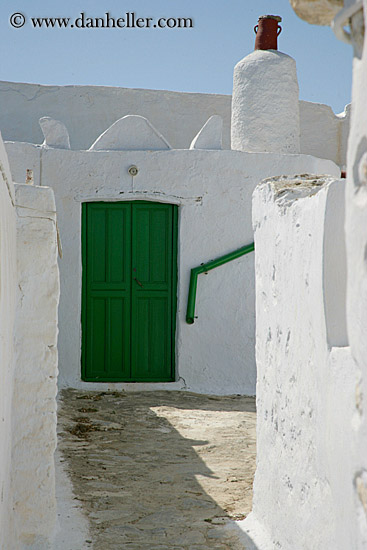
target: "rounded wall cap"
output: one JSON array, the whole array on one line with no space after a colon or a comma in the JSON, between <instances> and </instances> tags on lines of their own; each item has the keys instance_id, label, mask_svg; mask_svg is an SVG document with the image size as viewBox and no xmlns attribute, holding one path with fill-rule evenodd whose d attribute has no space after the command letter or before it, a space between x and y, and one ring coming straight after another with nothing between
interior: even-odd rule
<instances>
[{"instance_id":1,"label":"rounded wall cap","mask_svg":"<svg viewBox=\"0 0 367 550\"><path fill-rule=\"evenodd\" d=\"M291 5L297 16L311 24L322 25L330 25L332 20L343 7L344 1L342 0L289 0Z\"/></svg>"},{"instance_id":2,"label":"rounded wall cap","mask_svg":"<svg viewBox=\"0 0 367 550\"><path fill-rule=\"evenodd\" d=\"M262 50L258 49L253 51L238 62L235 67L235 70L240 70L250 64L261 62L274 64L277 63L283 63L290 62L292 65L295 64L295 60L289 55L283 52L276 50Z\"/></svg>"}]
</instances>

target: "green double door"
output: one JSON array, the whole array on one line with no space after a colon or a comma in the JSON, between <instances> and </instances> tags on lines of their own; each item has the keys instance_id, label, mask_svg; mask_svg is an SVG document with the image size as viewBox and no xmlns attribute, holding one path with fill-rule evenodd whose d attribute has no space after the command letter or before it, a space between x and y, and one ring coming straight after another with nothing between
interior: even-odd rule
<instances>
[{"instance_id":1,"label":"green double door","mask_svg":"<svg viewBox=\"0 0 367 550\"><path fill-rule=\"evenodd\" d=\"M141 382L173 381L174 377L174 344L176 301L177 261L177 207L173 205L140 201L112 203L101 202L84 203L82 207L82 245L83 279L82 314L82 379L86 381L120 382L124 381Z\"/></svg>"}]
</instances>

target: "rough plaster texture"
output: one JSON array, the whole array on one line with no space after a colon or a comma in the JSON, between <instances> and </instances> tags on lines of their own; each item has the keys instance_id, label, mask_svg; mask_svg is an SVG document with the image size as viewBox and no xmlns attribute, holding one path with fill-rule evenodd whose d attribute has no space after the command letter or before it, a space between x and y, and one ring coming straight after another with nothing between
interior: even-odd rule
<instances>
[{"instance_id":1,"label":"rough plaster texture","mask_svg":"<svg viewBox=\"0 0 367 550\"><path fill-rule=\"evenodd\" d=\"M101 151L114 150L166 150L171 148L167 141L152 125L147 119L139 115L128 115L114 122L101 136L100 135L90 148L90 150Z\"/></svg>"},{"instance_id":2,"label":"rough plaster texture","mask_svg":"<svg viewBox=\"0 0 367 550\"><path fill-rule=\"evenodd\" d=\"M367 385L367 272L367 239L366 235L367 213L367 121L366 100L367 78L367 48L365 39L363 54L361 58L355 57L353 71L352 113L351 130L348 147L348 159L346 215L346 238L348 262L347 314L348 332L352 355L357 363L358 377L353 402L355 406L355 417L353 427L357 439L354 468L352 479L355 493L355 512L358 518L358 528L356 532L356 539L354 547L359 550L367 547L367 431L366 407ZM367 28L367 1L363 1L364 8L365 28Z\"/></svg>"},{"instance_id":3,"label":"rough plaster texture","mask_svg":"<svg viewBox=\"0 0 367 550\"><path fill-rule=\"evenodd\" d=\"M72 150L88 149L103 132L117 120L126 115L136 114L148 118L155 128L163 132L166 138L173 148L188 148L191 142L210 116L217 114L225 120L223 140L225 149L230 147L230 124L231 96L212 94L186 93L157 90L149 90L94 86L45 86L34 84L0 82L1 107L0 112L0 126L3 130L4 140L23 141L34 143L42 143L43 137L38 122L39 118L46 115L63 122L69 131Z\"/></svg>"},{"instance_id":4,"label":"rough plaster texture","mask_svg":"<svg viewBox=\"0 0 367 550\"><path fill-rule=\"evenodd\" d=\"M343 7L343 0L290 0L290 4L298 16L308 22L308 23L320 25L330 25L332 20Z\"/></svg>"},{"instance_id":5,"label":"rough plaster texture","mask_svg":"<svg viewBox=\"0 0 367 550\"><path fill-rule=\"evenodd\" d=\"M7 542L13 534L13 528L11 515L12 503L10 482L11 466L11 449L12 441L11 428L12 400L14 373L13 334L16 299L16 283L17 279L16 266L16 234L14 200L14 190L7 157L2 139L0 134L0 283L0 443L0 548L7 550Z\"/></svg>"},{"instance_id":6,"label":"rough plaster texture","mask_svg":"<svg viewBox=\"0 0 367 550\"><path fill-rule=\"evenodd\" d=\"M337 175L339 170L332 162L301 155L249 154L231 151L204 151L192 150L148 152L142 151L100 152L86 151L78 152L49 149L42 151L42 172L35 171L43 182L47 182L54 189L64 254L60 264L61 277L60 328L59 348L60 358L60 386L96 389L110 387L138 390L145 389L186 389L199 392L222 394L254 394L256 377L254 350L255 321L254 316L254 292L253 255L248 255L199 277L195 325L187 325L185 319L190 269L253 241L251 219L251 195L258 181L275 173L294 173L298 171L326 172ZM179 204L178 297L177 330L176 334L177 382L169 384L101 384L81 383L80 376L81 238L81 202L100 201L147 200ZM7 147L14 172L24 172L23 160L29 163L39 159L39 147L30 144L8 143ZM127 172L132 163L138 167L139 173L134 178Z\"/></svg>"},{"instance_id":7,"label":"rough plaster texture","mask_svg":"<svg viewBox=\"0 0 367 550\"><path fill-rule=\"evenodd\" d=\"M296 68L296 64L293 58L283 53L273 50L256 50L236 64L234 71L232 107L231 136L231 146L234 150L259 152L300 153L299 91Z\"/></svg>"},{"instance_id":8,"label":"rough plaster texture","mask_svg":"<svg viewBox=\"0 0 367 550\"><path fill-rule=\"evenodd\" d=\"M41 189L23 185L13 185L3 142L0 137L0 157L1 169L0 192L0 285L0 402L1 412L0 435L0 478L1 490L0 513L0 549L5 550L41 550L51 548L55 517L54 477L53 454L56 443L56 386L57 364L56 339L57 329L58 277L55 242L55 205L52 190L45 188Z\"/></svg>"},{"instance_id":9,"label":"rough plaster texture","mask_svg":"<svg viewBox=\"0 0 367 550\"><path fill-rule=\"evenodd\" d=\"M19 546L10 544L4 548L41 550L50 548L56 519L54 456L56 445L57 342L57 311L59 296L59 280L57 258L56 217L54 195L50 188L16 184L16 189L18 287L15 329L15 371L12 426L13 443L12 448L12 474L11 481L15 530Z\"/></svg>"},{"instance_id":10,"label":"rough plaster texture","mask_svg":"<svg viewBox=\"0 0 367 550\"><path fill-rule=\"evenodd\" d=\"M253 542L251 548L292 550L296 548L338 550L355 547L356 520L353 508L352 459L351 449L355 443L351 427L355 417L355 390L357 379L357 368L348 347L331 347L328 337L335 329L335 317L338 317L338 331L345 325L345 251L341 245L344 221L342 213L345 180L333 181L331 177L305 175L295 178L273 178L260 184L254 192L253 209L256 255L256 353L258 373L257 388L257 470L255 475L253 513L240 525ZM335 337L339 346L346 344L346 334L338 333ZM339 254L331 253L337 242ZM331 314L331 300L337 303ZM334 273L339 273L341 279L336 282Z\"/></svg>"},{"instance_id":11,"label":"rough plaster texture","mask_svg":"<svg viewBox=\"0 0 367 550\"><path fill-rule=\"evenodd\" d=\"M230 149L231 95L193 94L177 92L146 90L135 90L120 88L88 86L46 86L31 84L0 82L0 126L5 140L35 143L42 143L43 137L38 121L40 117L48 116L63 122L69 130L71 149L88 149L97 138L118 119L124 115L137 114L147 117L157 129L163 131L166 138L173 148L188 148L209 117L216 114L223 118L223 149ZM341 165L346 164L345 148L342 149L344 156L339 163L339 152L340 146L335 128L335 121L327 106L300 101L301 153L327 158ZM25 182L25 173L19 178L15 176L15 181ZM345 130L343 135L347 135L348 125L340 121Z\"/></svg>"},{"instance_id":12,"label":"rough plaster texture","mask_svg":"<svg viewBox=\"0 0 367 550\"><path fill-rule=\"evenodd\" d=\"M208 119L208 120L192 142L189 149L222 150L223 119L220 116L214 115Z\"/></svg>"}]
</instances>

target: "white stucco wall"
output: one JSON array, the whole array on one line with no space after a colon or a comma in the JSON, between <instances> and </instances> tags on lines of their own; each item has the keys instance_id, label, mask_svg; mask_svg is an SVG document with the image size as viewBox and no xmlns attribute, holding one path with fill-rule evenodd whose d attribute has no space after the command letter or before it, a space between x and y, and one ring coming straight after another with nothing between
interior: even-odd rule
<instances>
[{"instance_id":1,"label":"white stucco wall","mask_svg":"<svg viewBox=\"0 0 367 550\"><path fill-rule=\"evenodd\" d=\"M56 347L58 289L58 273L55 244L55 205L52 190L23 185L14 187L3 142L0 136L0 161L1 165L0 188L0 409L0 485L1 489L0 510L0 548L4 550L49 549L53 535L55 515L53 456L56 443L56 390L57 358Z\"/></svg>"},{"instance_id":2,"label":"white stucco wall","mask_svg":"<svg viewBox=\"0 0 367 550\"><path fill-rule=\"evenodd\" d=\"M232 151L177 150L173 151L123 151L103 152L42 149L30 144L8 143L7 148L14 174L24 174L27 166L35 166L37 178L52 187L55 193L64 256L60 262L61 286L59 351L60 355L60 385L95 389L110 387L129 389L186 389L199 392L223 394L254 394L256 378L254 343L255 331L253 253L199 277L195 325L187 325L185 320L190 271L194 267L252 242L251 205L252 191L259 180L275 173L291 173L308 171L338 173L338 169L333 163L302 155L251 154ZM179 205L179 244L178 259L179 273L176 345L177 363L177 382L169 384L100 384L82 383L80 378L81 236L81 203L85 201L140 200L168 202ZM130 165L136 165L140 171L134 179L127 173Z\"/></svg>"},{"instance_id":3,"label":"white stucco wall","mask_svg":"<svg viewBox=\"0 0 367 550\"><path fill-rule=\"evenodd\" d=\"M57 312L59 297L59 280L57 260L56 216L54 194L50 188L15 184L17 226L17 261L18 281L15 332L15 360L12 429L12 468L11 485L13 505L14 528L20 549L45 550L50 548L55 526L56 513L54 458L56 443L57 343ZM18 548L14 542L3 548L11 550Z\"/></svg>"},{"instance_id":4,"label":"white stucco wall","mask_svg":"<svg viewBox=\"0 0 367 550\"><path fill-rule=\"evenodd\" d=\"M43 136L38 122L41 117L48 116L63 122L69 131L71 148L75 150L88 149L101 133L119 118L133 113L147 117L154 126L163 133L173 148L187 148L209 117L216 114L223 118L223 149L230 149L231 95L199 94L153 90L138 90L122 88L89 86L48 86L0 81L0 128L2 128L4 140L34 143L43 143ZM349 121L340 120L332 112L331 108L322 104L300 101L301 153L329 159L343 166L346 162L345 136ZM343 126L342 148L340 145L337 128L339 121ZM25 176L16 181L25 182Z\"/></svg>"},{"instance_id":5,"label":"white stucco wall","mask_svg":"<svg viewBox=\"0 0 367 550\"><path fill-rule=\"evenodd\" d=\"M354 513L352 474L354 435L352 428L355 416L355 389L357 381L357 369L349 347L330 347L336 343L347 345L345 318L346 256L342 245L344 220L343 215L345 181L311 175L292 179L274 178L259 185L254 193L253 208L256 255L256 354L258 371L257 392L257 467L254 485L253 512L241 525L254 545L249 548L292 550L296 548L338 550L355 547L356 518ZM330 334L334 335L335 342L330 342ZM338 254L333 254L331 248L337 248Z\"/></svg>"},{"instance_id":6,"label":"white stucco wall","mask_svg":"<svg viewBox=\"0 0 367 550\"><path fill-rule=\"evenodd\" d=\"M353 401L355 408L355 419L354 426L356 441L356 450L352 477L350 481L354 488L354 495L355 513L358 519L355 548L361 550L367 547L367 422L366 411L367 377L367 241L366 233L367 215L367 120L366 101L367 79L367 41L365 36L363 55L361 59L354 57L351 131L348 146L346 220L346 239L348 259L348 289L347 318L349 339L352 354L357 364L358 372L358 380ZM365 27L367 29L367 1L363 0Z\"/></svg>"},{"instance_id":7,"label":"white stucco wall","mask_svg":"<svg viewBox=\"0 0 367 550\"><path fill-rule=\"evenodd\" d=\"M0 82L0 126L3 130L4 140L33 142L42 144L43 136L38 123L40 117L49 116L64 123L69 131L71 148L76 150L89 148L99 135L118 119L126 115L135 114L148 118L153 125L164 134L169 143L175 148L189 148L191 142L211 115L218 114L224 119L223 143L226 148L230 148L230 123L231 95L188 93L157 90L132 89L100 86L45 86L34 84Z\"/></svg>"},{"instance_id":8,"label":"white stucco wall","mask_svg":"<svg viewBox=\"0 0 367 550\"><path fill-rule=\"evenodd\" d=\"M14 370L13 335L16 299L17 278L16 265L16 234L14 200L14 190L7 157L2 139L0 134L0 443L0 548L7 549L6 545L13 533L12 516L12 503L10 483L11 465L11 447L12 443L11 422Z\"/></svg>"},{"instance_id":9,"label":"white stucco wall","mask_svg":"<svg viewBox=\"0 0 367 550\"><path fill-rule=\"evenodd\" d=\"M328 105L300 101L300 149L302 153L314 155L323 158L327 158L332 160L337 164L341 166L345 166L346 162L347 140L349 132L350 114L350 105L346 106L345 111L337 116Z\"/></svg>"},{"instance_id":10,"label":"white stucco wall","mask_svg":"<svg viewBox=\"0 0 367 550\"><path fill-rule=\"evenodd\" d=\"M281 52L273 50L256 50L236 64L234 69L233 86L231 128L231 148L235 150L257 152L300 153L300 147L299 90L295 59Z\"/></svg>"}]
</instances>

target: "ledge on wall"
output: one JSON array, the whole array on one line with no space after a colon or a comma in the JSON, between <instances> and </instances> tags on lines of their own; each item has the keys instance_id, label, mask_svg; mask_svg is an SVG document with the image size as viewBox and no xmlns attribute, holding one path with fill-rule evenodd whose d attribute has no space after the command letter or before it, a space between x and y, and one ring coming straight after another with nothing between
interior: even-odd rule
<instances>
[{"instance_id":1,"label":"ledge on wall","mask_svg":"<svg viewBox=\"0 0 367 550\"><path fill-rule=\"evenodd\" d=\"M139 115L128 115L119 119L104 132L97 139L88 150L93 151L104 151L113 150L117 151L130 150L168 150L172 148L167 141L153 126L146 118Z\"/></svg>"}]
</instances>

